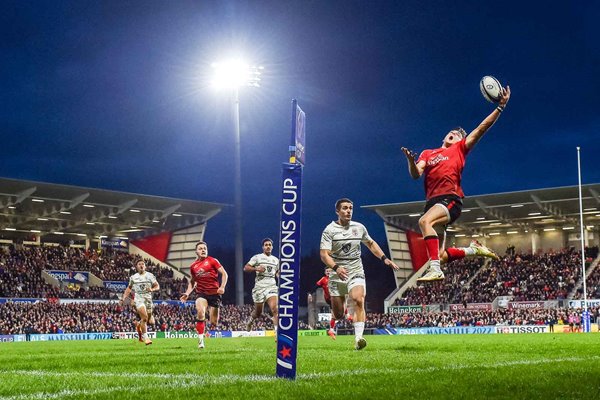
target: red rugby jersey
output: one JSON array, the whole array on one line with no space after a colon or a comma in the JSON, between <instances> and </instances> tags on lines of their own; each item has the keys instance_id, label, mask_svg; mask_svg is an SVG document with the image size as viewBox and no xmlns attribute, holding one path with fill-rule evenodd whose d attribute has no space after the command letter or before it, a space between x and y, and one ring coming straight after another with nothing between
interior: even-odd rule
<instances>
[{"instance_id":1,"label":"red rugby jersey","mask_svg":"<svg viewBox=\"0 0 600 400\"><path fill-rule=\"evenodd\" d=\"M424 183L427 201L431 198L443 195L453 194L463 198L464 194L461 185L461 176L465 163L466 156L470 150L466 146L466 138L446 148L442 147L431 150L424 150L420 155L417 162L424 160L426 164L424 172Z\"/></svg>"},{"instance_id":2,"label":"red rugby jersey","mask_svg":"<svg viewBox=\"0 0 600 400\"><path fill-rule=\"evenodd\" d=\"M330 295L328 286L329 278L326 274L318 281L317 281L316 285L322 288L324 292L324 299L328 302L330 299Z\"/></svg>"},{"instance_id":3,"label":"red rugby jersey","mask_svg":"<svg viewBox=\"0 0 600 400\"><path fill-rule=\"evenodd\" d=\"M222 266L218 260L209 256L202 260L198 259L191 264L190 268L190 272L192 279L196 284L195 289L197 293L201 293L209 295L217 294L217 291L220 285L218 278L219 275L218 270Z\"/></svg>"}]
</instances>

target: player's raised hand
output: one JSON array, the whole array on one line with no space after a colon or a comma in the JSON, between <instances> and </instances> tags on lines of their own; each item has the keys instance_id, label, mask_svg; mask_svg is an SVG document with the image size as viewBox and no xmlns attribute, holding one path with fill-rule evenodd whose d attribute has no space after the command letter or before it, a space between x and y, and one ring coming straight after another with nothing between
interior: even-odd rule
<instances>
[{"instance_id":1,"label":"player's raised hand","mask_svg":"<svg viewBox=\"0 0 600 400\"><path fill-rule=\"evenodd\" d=\"M505 107L510 98L511 93L510 86L507 85L506 88L502 88L500 96L499 105L503 107Z\"/></svg>"},{"instance_id":2,"label":"player's raised hand","mask_svg":"<svg viewBox=\"0 0 600 400\"><path fill-rule=\"evenodd\" d=\"M412 151L405 147L402 147L401 149L409 162L413 162L414 163L417 156L415 152Z\"/></svg>"}]
</instances>

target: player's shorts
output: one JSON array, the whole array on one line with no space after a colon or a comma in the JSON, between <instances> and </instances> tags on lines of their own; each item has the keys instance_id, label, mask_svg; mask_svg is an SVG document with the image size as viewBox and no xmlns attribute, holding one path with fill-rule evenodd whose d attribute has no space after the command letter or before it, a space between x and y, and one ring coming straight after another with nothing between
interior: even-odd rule
<instances>
[{"instance_id":1,"label":"player's shorts","mask_svg":"<svg viewBox=\"0 0 600 400\"><path fill-rule=\"evenodd\" d=\"M256 285L252 292L253 303L264 303L268 298L278 296L278 286L256 287Z\"/></svg>"},{"instance_id":2,"label":"player's shorts","mask_svg":"<svg viewBox=\"0 0 600 400\"><path fill-rule=\"evenodd\" d=\"M435 205L440 206L445 210L447 217L449 221L447 224L448 226L458 219L461 214L462 210L462 199L456 195L451 194L438 196L432 198L427 201L424 210L424 214Z\"/></svg>"},{"instance_id":3,"label":"player's shorts","mask_svg":"<svg viewBox=\"0 0 600 400\"><path fill-rule=\"evenodd\" d=\"M153 308L153 303L151 299L136 295L134 299L134 305L136 309L136 310L141 307L143 306L145 307L147 312L152 312Z\"/></svg>"},{"instance_id":4,"label":"player's shorts","mask_svg":"<svg viewBox=\"0 0 600 400\"><path fill-rule=\"evenodd\" d=\"M206 300L208 305L208 306L218 308L221 306L222 302L222 296L219 294L214 294L210 295L203 293L197 293L197 298L202 298Z\"/></svg>"},{"instance_id":5,"label":"player's shorts","mask_svg":"<svg viewBox=\"0 0 600 400\"><path fill-rule=\"evenodd\" d=\"M352 289L357 286L363 286L366 294L366 282L364 272L360 272L349 276L347 280L345 281L330 279L328 283L329 292L331 297L342 297L349 294Z\"/></svg>"}]
</instances>

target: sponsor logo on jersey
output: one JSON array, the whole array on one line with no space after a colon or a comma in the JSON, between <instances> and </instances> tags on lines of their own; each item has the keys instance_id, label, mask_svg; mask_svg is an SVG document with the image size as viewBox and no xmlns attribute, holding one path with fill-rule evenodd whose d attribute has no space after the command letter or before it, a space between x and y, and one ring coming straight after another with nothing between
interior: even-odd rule
<instances>
[{"instance_id":1,"label":"sponsor logo on jersey","mask_svg":"<svg viewBox=\"0 0 600 400\"><path fill-rule=\"evenodd\" d=\"M445 161L449 160L449 157L447 156L443 156L440 154L437 155L437 156L427 161L427 165L430 166L436 165L437 164L443 161Z\"/></svg>"}]
</instances>

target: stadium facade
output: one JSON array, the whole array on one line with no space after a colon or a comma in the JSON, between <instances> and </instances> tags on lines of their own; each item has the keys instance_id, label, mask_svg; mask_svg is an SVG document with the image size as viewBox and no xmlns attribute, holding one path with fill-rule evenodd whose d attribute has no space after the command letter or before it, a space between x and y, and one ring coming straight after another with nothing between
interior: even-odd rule
<instances>
[{"instance_id":1,"label":"stadium facade","mask_svg":"<svg viewBox=\"0 0 600 400\"><path fill-rule=\"evenodd\" d=\"M223 204L82 187L4 178L0 178L0 243L51 246L60 244L83 248L106 248L119 249L139 254L185 273L191 262L195 259L194 244L203 239L208 221L222 210Z\"/></svg>"},{"instance_id":2,"label":"stadium facade","mask_svg":"<svg viewBox=\"0 0 600 400\"><path fill-rule=\"evenodd\" d=\"M581 250L579 191L578 186L551 188L469 196L464 199L462 215L447 231L447 246L468 246L471 240L476 239L501 254L510 247L519 252L536 254L571 247ZM377 213L383 221L391 256L400 268L395 274L397 289L386 300L386 306L396 299L404 286L414 285L416 278L427 265L428 258L418 224L419 219L425 205L425 201L362 206ZM582 203L585 246L598 246L600 242L600 184L582 185Z\"/></svg>"}]
</instances>

